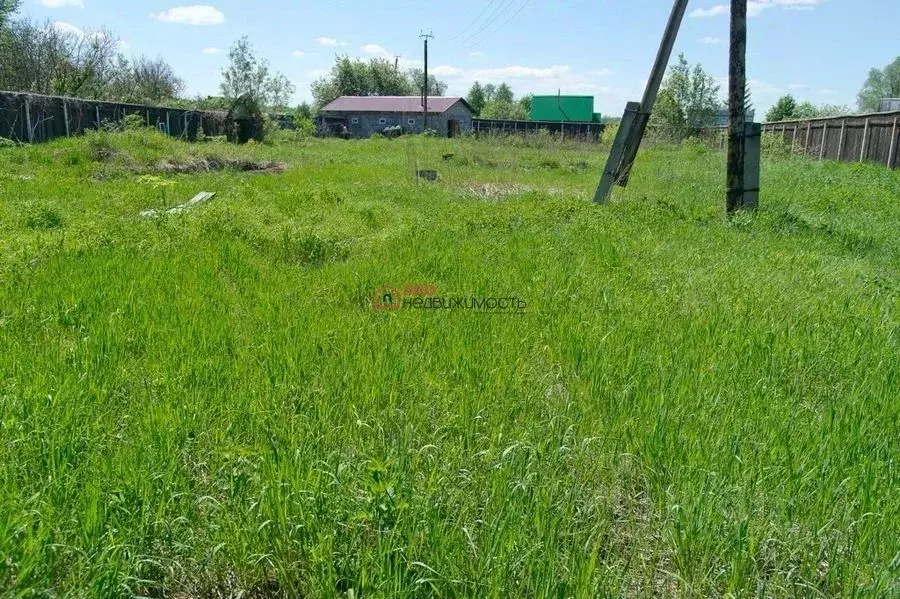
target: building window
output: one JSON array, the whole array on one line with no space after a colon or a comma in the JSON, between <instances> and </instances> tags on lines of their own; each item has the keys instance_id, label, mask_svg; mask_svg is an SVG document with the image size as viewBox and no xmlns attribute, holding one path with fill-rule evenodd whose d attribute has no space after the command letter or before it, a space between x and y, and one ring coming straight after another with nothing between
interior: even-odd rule
<instances>
[{"instance_id":1,"label":"building window","mask_svg":"<svg viewBox=\"0 0 900 599\"><path fill-rule=\"evenodd\" d=\"M409 119L408 120L408 125L414 126L416 123L416 119L412 118L411 118Z\"/></svg>"},{"instance_id":2,"label":"building window","mask_svg":"<svg viewBox=\"0 0 900 599\"><path fill-rule=\"evenodd\" d=\"M380 118L379 120L379 124L384 125L387 123L387 119L385 118Z\"/></svg>"},{"instance_id":3,"label":"building window","mask_svg":"<svg viewBox=\"0 0 900 599\"><path fill-rule=\"evenodd\" d=\"M357 125L358 123L359 125L359 119L358 117L355 117L351 118L351 124Z\"/></svg>"}]
</instances>

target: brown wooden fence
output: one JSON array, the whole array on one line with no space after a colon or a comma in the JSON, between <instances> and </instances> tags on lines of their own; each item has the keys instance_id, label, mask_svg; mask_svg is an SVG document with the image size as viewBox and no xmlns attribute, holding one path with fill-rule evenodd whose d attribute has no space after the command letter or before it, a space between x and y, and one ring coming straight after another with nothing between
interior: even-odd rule
<instances>
[{"instance_id":1,"label":"brown wooden fence","mask_svg":"<svg viewBox=\"0 0 900 599\"><path fill-rule=\"evenodd\" d=\"M890 112L864 115L826 118L798 121L786 121L774 123L764 123L763 132L779 135L797 152L803 152L816 158L850 162L866 162L882 164L890 168L900 168L900 112Z\"/></svg>"},{"instance_id":2,"label":"brown wooden fence","mask_svg":"<svg viewBox=\"0 0 900 599\"><path fill-rule=\"evenodd\" d=\"M78 135L89 129L98 129L108 124L120 122L128 115L138 115L149 126L157 128L171 136L194 140L201 129L207 135L225 135L226 113L214 111L198 111L163 107L118 103L25 93L0 91L0 136L20 142L43 142L59 137Z\"/></svg>"}]
</instances>

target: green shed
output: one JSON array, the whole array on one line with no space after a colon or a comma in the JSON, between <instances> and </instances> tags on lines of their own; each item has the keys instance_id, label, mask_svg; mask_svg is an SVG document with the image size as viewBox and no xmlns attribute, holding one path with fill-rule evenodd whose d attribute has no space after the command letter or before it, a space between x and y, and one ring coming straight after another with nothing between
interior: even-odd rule
<instances>
[{"instance_id":1,"label":"green shed","mask_svg":"<svg viewBox=\"0 0 900 599\"><path fill-rule=\"evenodd\" d=\"M594 122L600 122L600 114L594 112L594 96L573 96L553 95L551 96L534 96L532 102L531 121Z\"/></svg>"}]
</instances>

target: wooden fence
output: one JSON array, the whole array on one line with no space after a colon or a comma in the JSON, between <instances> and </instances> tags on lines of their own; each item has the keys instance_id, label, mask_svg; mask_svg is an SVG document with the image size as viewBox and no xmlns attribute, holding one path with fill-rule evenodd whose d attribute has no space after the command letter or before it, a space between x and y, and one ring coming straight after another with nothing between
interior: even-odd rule
<instances>
[{"instance_id":1,"label":"wooden fence","mask_svg":"<svg viewBox=\"0 0 900 599\"><path fill-rule=\"evenodd\" d=\"M0 137L6 137L15 141L32 143L48 141L55 138L78 135L89 129L99 129L108 124L121 122L127 115L139 115L147 124L171 136L194 140L201 129L207 135L224 135L226 131L226 113L215 111L200 111L172 108L118 103L25 93L0 91Z\"/></svg>"},{"instance_id":2,"label":"wooden fence","mask_svg":"<svg viewBox=\"0 0 900 599\"><path fill-rule=\"evenodd\" d=\"M786 121L774 123L764 123L763 132L779 135L797 152L803 152L817 158L849 162L866 162L882 164L890 168L900 168L900 112L891 112L852 116L836 117L798 121Z\"/></svg>"},{"instance_id":3,"label":"wooden fence","mask_svg":"<svg viewBox=\"0 0 900 599\"><path fill-rule=\"evenodd\" d=\"M476 135L487 134L520 134L533 133L539 131L546 131L559 134L565 138L584 139L596 142L600 142L605 125L601 123L585 122L535 121L528 121L493 119L473 119L473 131Z\"/></svg>"}]
</instances>

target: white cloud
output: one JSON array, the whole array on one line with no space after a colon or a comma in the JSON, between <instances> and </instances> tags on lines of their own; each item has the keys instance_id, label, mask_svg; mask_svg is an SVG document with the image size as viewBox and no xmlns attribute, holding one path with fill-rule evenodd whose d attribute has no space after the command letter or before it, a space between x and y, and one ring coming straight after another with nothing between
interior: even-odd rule
<instances>
[{"instance_id":1,"label":"white cloud","mask_svg":"<svg viewBox=\"0 0 900 599\"><path fill-rule=\"evenodd\" d=\"M724 39L716 37L704 37L700 39L701 43L709 45L718 45L726 43Z\"/></svg>"},{"instance_id":2,"label":"white cloud","mask_svg":"<svg viewBox=\"0 0 900 599\"><path fill-rule=\"evenodd\" d=\"M213 47L208 47L210 48L204 48L201 52L205 55L215 55L220 54L223 52L221 49Z\"/></svg>"},{"instance_id":3,"label":"white cloud","mask_svg":"<svg viewBox=\"0 0 900 599\"><path fill-rule=\"evenodd\" d=\"M64 22L60 21L56 21L52 23L52 27L57 31L61 33L73 35L78 37L82 37L85 35L83 30L69 23Z\"/></svg>"},{"instance_id":4,"label":"white cloud","mask_svg":"<svg viewBox=\"0 0 900 599\"><path fill-rule=\"evenodd\" d=\"M150 14L152 18L160 21L167 22L199 26L210 25L218 25L225 22L225 18L224 14L213 6L209 5L193 5L187 6L176 7L154 14Z\"/></svg>"},{"instance_id":5,"label":"white cloud","mask_svg":"<svg viewBox=\"0 0 900 599\"><path fill-rule=\"evenodd\" d=\"M840 92L836 90L832 89L820 89L815 92L815 94L821 96L834 96L839 94Z\"/></svg>"},{"instance_id":6,"label":"white cloud","mask_svg":"<svg viewBox=\"0 0 900 599\"><path fill-rule=\"evenodd\" d=\"M309 54L303 51L299 50L296 50L291 53L292 57L301 58L308 56L310 56Z\"/></svg>"},{"instance_id":7,"label":"white cloud","mask_svg":"<svg viewBox=\"0 0 900 599\"><path fill-rule=\"evenodd\" d=\"M98 42L111 41L103 31L85 31L76 26L66 22L60 21L54 21L50 26L59 33ZM115 41L116 48L120 50L126 50L130 48L130 44L120 40Z\"/></svg>"},{"instance_id":8,"label":"white cloud","mask_svg":"<svg viewBox=\"0 0 900 599\"><path fill-rule=\"evenodd\" d=\"M479 51L475 51L470 53L470 56L474 58L481 58L485 56L485 53Z\"/></svg>"},{"instance_id":9,"label":"white cloud","mask_svg":"<svg viewBox=\"0 0 900 599\"><path fill-rule=\"evenodd\" d=\"M349 44L345 42L332 38L324 37L317 37L314 41L318 44L322 46L329 47L348 46Z\"/></svg>"},{"instance_id":10,"label":"white cloud","mask_svg":"<svg viewBox=\"0 0 900 599\"><path fill-rule=\"evenodd\" d=\"M361 51L367 55L376 56L384 58L390 57L390 53L385 49L379 45L375 44L366 44L361 47Z\"/></svg>"},{"instance_id":11,"label":"white cloud","mask_svg":"<svg viewBox=\"0 0 900 599\"><path fill-rule=\"evenodd\" d=\"M69 7L84 8L83 0L39 0L40 4L46 7L51 8L60 8Z\"/></svg>"},{"instance_id":12,"label":"white cloud","mask_svg":"<svg viewBox=\"0 0 900 599\"><path fill-rule=\"evenodd\" d=\"M706 9L698 8L691 12L690 16L693 18L705 18L718 16L728 14L728 6L724 5L717 5Z\"/></svg>"},{"instance_id":13,"label":"white cloud","mask_svg":"<svg viewBox=\"0 0 900 599\"><path fill-rule=\"evenodd\" d=\"M793 83L795 84L792 84L788 85L788 89L794 91L802 91L807 90L811 87L807 84Z\"/></svg>"},{"instance_id":14,"label":"white cloud","mask_svg":"<svg viewBox=\"0 0 900 599\"><path fill-rule=\"evenodd\" d=\"M757 16L769 8L781 8L787 10L811 10L822 3L824 0L748 0L747 9L748 16L752 17ZM719 4L706 8L697 8L690 13L691 18L707 18L728 15L731 7L727 4Z\"/></svg>"}]
</instances>

